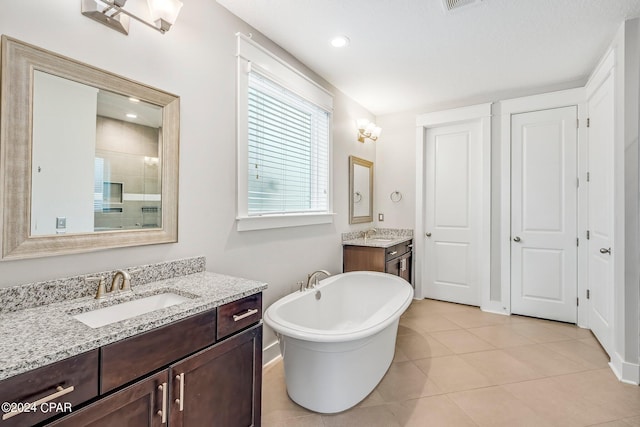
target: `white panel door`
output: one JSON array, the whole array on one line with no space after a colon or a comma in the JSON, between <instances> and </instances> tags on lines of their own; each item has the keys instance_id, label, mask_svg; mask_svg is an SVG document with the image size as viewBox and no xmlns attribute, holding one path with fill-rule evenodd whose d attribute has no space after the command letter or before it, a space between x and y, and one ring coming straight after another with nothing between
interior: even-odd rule
<instances>
[{"instance_id":1,"label":"white panel door","mask_svg":"<svg viewBox=\"0 0 640 427\"><path fill-rule=\"evenodd\" d=\"M612 347L613 295L613 269L614 255L611 249L613 245L613 194L614 100L613 76L610 75L588 101L589 118L588 139L588 168L589 172L588 193L588 228L589 232L588 249L588 285L590 300L589 326L604 348L609 353Z\"/></svg>"},{"instance_id":2,"label":"white panel door","mask_svg":"<svg viewBox=\"0 0 640 427\"><path fill-rule=\"evenodd\" d=\"M425 297L473 305L480 305L480 293L478 275L478 261L480 216L482 187L481 150L481 126L479 120L467 123L426 129L425 195L426 204L425 217L425 281L423 286Z\"/></svg>"},{"instance_id":3,"label":"white panel door","mask_svg":"<svg viewBox=\"0 0 640 427\"><path fill-rule=\"evenodd\" d=\"M575 106L512 115L511 123L512 180L511 257L511 313L576 323L577 315L577 110Z\"/></svg>"}]
</instances>

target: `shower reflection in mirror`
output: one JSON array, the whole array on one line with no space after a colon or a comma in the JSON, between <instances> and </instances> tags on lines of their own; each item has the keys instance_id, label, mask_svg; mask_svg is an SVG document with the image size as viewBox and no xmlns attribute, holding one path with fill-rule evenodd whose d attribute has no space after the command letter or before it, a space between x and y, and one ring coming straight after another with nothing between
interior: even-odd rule
<instances>
[{"instance_id":1,"label":"shower reflection in mirror","mask_svg":"<svg viewBox=\"0 0 640 427\"><path fill-rule=\"evenodd\" d=\"M31 236L43 236L57 234L161 227L161 179L160 156L162 149L162 108L131 97L100 89L40 71L34 71L32 200ZM50 219L59 215L62 211L66 219L62 229L60 223Z\"/></svg>"}]
</instances>

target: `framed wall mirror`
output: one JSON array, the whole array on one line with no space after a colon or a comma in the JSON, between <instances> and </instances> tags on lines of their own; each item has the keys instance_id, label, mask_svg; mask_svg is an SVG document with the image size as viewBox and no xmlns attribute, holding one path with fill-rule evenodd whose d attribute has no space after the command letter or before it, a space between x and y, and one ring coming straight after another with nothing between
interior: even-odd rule
<instances>
[{"instance_id":1,"label":"framed wall mirror","mask_svg":"<svg viewBox=\"0 0 640 427\"><path fill-rule=\"evenodd\" d=\"M0 183L2 210L2 259L6 260L76 253L109 248L177 242L179 127L179 97L6 36L1 36Z\"/></svg>"},{"instance_id":2,"label":"framed wall mirror","mask_svg":"<svg viewBox=\"0 0 640 427\"><path fill-rule=\"evenodd\" d=\"M349 224L373 222L373 162L353 156L349 156Z\"/></svg>"}]
</instances>

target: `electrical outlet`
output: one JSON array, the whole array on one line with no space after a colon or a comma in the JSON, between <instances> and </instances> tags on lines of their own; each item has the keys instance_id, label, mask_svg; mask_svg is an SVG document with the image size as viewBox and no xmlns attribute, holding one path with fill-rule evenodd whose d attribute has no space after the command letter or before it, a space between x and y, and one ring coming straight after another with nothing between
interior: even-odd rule
<instances>
[{"instance_id":1,"label":"electrical outlet","mask_svg":"<svg viewBox=\"0 0 640 427\"><path fill-rule=\"evenodd\" d=\"M383 213L379 213L378 216L378 221L383 222L384 220L384 215Z\"/></svg>"},{"instance_id":2,"label":"electrical outlet","mask_svg":"<svg viewBox=\"0 0 640 427\"><path fill-rule=\"evenodd\" d=\"M66 217L57 217L56 220L56 229L62 229L66 228Z\"/></svg>"}]
</instances>

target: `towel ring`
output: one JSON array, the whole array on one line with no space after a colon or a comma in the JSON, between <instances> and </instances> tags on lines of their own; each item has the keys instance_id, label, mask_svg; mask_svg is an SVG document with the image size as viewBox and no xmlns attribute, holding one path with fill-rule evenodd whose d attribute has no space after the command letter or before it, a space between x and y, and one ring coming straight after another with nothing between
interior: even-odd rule
<instances>
[{"instance_id":1,"label":"towel ring","mask_svg":"<svg viewBox=\"0 0 640 427\"><path fill-rule=\"evenodd\" d=\"M358 191L357 190L354 194L354 203L359 203L362 199L362 194Z\"/></svg>"},{"instance_id":2,"label":"towel ring","mask_svg":"<svg viewBox=\"0 0 640 427\"><path fill-rule=\"evenodd\" d=\"M402 200L402 193L398 192L400 191L395 191L390 194L390 198L392 201L392 202L396 203Z\"/></svg>"}]
</instances>

